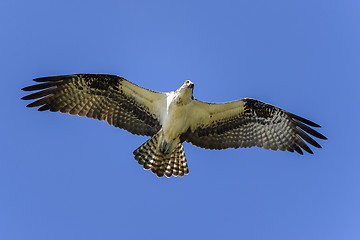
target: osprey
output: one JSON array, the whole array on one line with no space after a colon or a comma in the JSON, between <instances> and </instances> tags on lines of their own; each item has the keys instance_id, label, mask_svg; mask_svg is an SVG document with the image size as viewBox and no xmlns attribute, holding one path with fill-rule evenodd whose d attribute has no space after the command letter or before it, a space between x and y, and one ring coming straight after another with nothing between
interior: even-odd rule
<instances>
[{"instance_id":1,"label":"osprey","mask_svg":"<svg viewBox=\"0 0 360 240\"><path fill-rule=\"evenodd\" d=\"M193 97L194 84L188 79L178 90L166 93L149 90L136 85L119 76L100 74L76 74L60 76L46 77L34 79L38 84L23 88L24 91L38 91L22 98L24 100L37 100L27 105L27 107L39 107L39 111L49 110L55 112L67 113L106 121L111 125L124 129L134 134L150 136L151 138L133 152L138 163L158 176L183 176L189 172L182 143L185 141L206 149L244 148L255 146L269 149L303 153L302 149L312 154L312 150L308 147L304 141L320 149L322 147L307 134L309 134L321 139L328 139L310 127L320 127L318 124L293 114L274 106L254 99L246 98L235 101L223 103L210 103L199 101Z\"/></svg>"}]
</instances>

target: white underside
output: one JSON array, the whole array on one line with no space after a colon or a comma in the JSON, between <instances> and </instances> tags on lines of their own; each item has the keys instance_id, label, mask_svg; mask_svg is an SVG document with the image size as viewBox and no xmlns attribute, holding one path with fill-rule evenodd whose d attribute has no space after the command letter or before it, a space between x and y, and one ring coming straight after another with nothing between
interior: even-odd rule
<instances>
[{"instance_id":1,"label":"white underside","mask_svg":"<svg viewBox=\"0 0 360 240\"><path fill-rule=\"evenodd\" d=\"M166 101L167 99L166 109L162 112L161 121L164 139L168 142L171 142L179 138L182 133L186 131L189 126L189 119L188 114L192 104L190 103L185 105L177 104L176 101L176 97L175 92L168 92Z\"/></svg>"}]
</instances>

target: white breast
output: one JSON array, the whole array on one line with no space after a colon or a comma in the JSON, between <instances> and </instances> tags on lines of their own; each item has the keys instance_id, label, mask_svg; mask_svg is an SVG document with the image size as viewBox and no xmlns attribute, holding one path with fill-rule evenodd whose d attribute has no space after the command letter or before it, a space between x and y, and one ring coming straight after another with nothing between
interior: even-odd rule
<instances>
[{"instance_id":1,"label":"white breast","mask_svg":"<svg viewBox=\"0 0 360 240\"><path fill-rule=\"evenodd\" d=\"M167 102L166 109L164 109L163 116L161 122L165 138L167 141L171 141L178 137L182 133L187 129L188 121L188 110L191 104L181 105L183 104L178 104L177 99L175 92L168 92L167 95Z\"/></svg>"}]
</instances>

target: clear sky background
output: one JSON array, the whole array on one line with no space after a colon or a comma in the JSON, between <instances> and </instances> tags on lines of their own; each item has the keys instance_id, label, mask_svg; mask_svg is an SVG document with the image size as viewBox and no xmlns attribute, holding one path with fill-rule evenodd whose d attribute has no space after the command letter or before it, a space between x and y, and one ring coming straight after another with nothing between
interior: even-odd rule
<instances>
[{"instance_id":1,"label":"clear sky background","mask_svg":"<svg viewBox=\"0 0 360 240\"><path fill-rule=\"evenodd\" d=\"M206 1L132 1L34 0L30 1L2 0L0 6L1 125L0 152L0 239L9 240L33 239L39 240L88 239L273 239L300 240L337 239L360 240L360 160L359 153L360 5L360 1L340 0ZM40 112L25 107L28 102L19 100L26 93L19 91L23 87L32 84L32 78L73 73L104 73L120 75L135 83L147 88L160 91L176 90L187 78L195 83L194 96L202 101L221 102L250 97L278 106L322 125L319 131L328 137L328 141L318 140L324 149L313 149L314 155L265 150L257 148L215 151L198 148L188 143L184 144L191 174L182 178L159 178L144 169L134 160L132 152L147 139L110 126L103 122L60 113Z\"/></svg>"}]
</instances>

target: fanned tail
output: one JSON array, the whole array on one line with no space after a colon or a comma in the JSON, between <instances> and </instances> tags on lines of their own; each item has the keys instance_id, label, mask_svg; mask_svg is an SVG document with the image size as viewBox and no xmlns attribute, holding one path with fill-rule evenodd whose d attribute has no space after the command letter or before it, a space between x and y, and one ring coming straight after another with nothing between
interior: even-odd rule
<instances>
[{"instance_id":1,"label":"fanned tail","mask_svg":"<svg viewBox=\"0 0 360 240\"><path fill-rule=\"evenodd\" d=\"M176 147L171 154L165 155L160 152L157 149L159 137L159 134L155 134L155 135L142 145L134 151L135 159L139 164L144 166L144 169L151 169L151 171L159 177L161 177L164 175L168 177L175 176L183 176L189 173L187 164L185 154L182 143L179 142Z\"/></svg>"}]
</instances>

